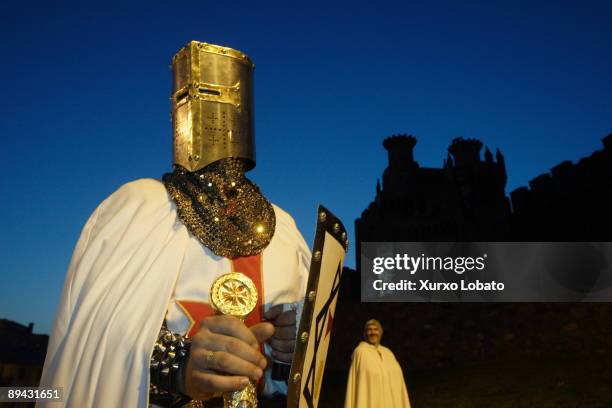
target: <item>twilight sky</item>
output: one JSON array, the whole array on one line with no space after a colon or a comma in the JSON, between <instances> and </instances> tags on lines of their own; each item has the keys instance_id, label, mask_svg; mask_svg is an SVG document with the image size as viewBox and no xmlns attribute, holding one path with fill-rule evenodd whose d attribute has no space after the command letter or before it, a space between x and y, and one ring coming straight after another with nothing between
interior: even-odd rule
<instances>
[{"instance_id":1,"label":"twilight sky","mask_svg":"<svg viewBox=\"0 0 612 408\"><path fill-rule=\"evenodd\" d=\"M386 166L386 154L380 142L393 133L412 133L418 140L414 158L424 167L440 167L453 137L476 137L492 149L503 150L509 176L507 193L564 160L575 161L602 147L600 139L612 131L612 3L608 1L498 1L346 2L206 2L146 2L127 6L102 2L92 5L54 1L5 1L0 5L1 85L4 97L0 101L1 214L5 220L0 237L0 317L24 323L35 322L35 332L50 332L68 262L82 226L99 202L124 183L142 177L158 178L171 168L171 124L169 120L172 55L191 39L229 46L247 53L255 63L255 108L258 163L250 176L271 200L293 214L307 241L312 242L317 202L326 205L344 221L352 241L354 220L374 197L376 181ZM346 264L353 267L355 254L351 249Z\"/></svg>"}]
</instances>

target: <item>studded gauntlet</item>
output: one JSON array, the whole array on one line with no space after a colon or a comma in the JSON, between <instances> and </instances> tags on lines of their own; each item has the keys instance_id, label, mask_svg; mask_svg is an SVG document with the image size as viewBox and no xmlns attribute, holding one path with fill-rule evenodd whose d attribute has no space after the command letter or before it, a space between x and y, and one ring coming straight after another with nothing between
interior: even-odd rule
<instances>
[{"instance_id":1,"label":"studded gauntlet","mask_svg":"<svg viewBox=\"0 0 612 408\"><path fill-rule=\"evenodd\" d=\"M184 373L188 360L191 342L180 335L172 332L168 330L164 321L154 348L150 364L150 402L153 404L170 407L175 406L179 406L190 400L185 394L184 383Z\"/></svg>"}]
</instances>

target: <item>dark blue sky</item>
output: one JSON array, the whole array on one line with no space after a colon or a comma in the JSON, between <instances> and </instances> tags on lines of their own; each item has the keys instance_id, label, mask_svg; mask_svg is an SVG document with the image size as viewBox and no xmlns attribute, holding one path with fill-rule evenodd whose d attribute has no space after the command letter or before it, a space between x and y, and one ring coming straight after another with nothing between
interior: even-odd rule
<instances>
[{"instance_id":1,"label":"dark blue sky","mask_svg":"<svg viewBox=\"0 0 612 408\"><path fill-rule=\"evenodd\" d=\"M376 181L386 166L386 153L380 144L384 137L397 133L413 133L418 139L414 157L424 167L440 167L452 137L475 137L504 153L509 172L508 193L566 158L574 161L601 147L600 139L612 131L612 7L610 2L456 1L386 2L199 2L179 7L156 6L151 2L125 6L101 4L4 1L0 8L1 81L2 87L0 130L2 137L1 213L5 220L0 238L0 316L24 323L34 321L38 331L49 332L69 259L81 227L98 203L123 183L142 177L158 177L171 168L171 125L169 119L170 57L191 39L231 46L247 53L255 63L255 107L258 163L251 175L271 200L292 213L309 243L313 239L314 212L319 201L337 213L353 235L353 221L373 198ZM354 267L354 254L351 250L346 264Z\"/></svg>"}]
</instances>

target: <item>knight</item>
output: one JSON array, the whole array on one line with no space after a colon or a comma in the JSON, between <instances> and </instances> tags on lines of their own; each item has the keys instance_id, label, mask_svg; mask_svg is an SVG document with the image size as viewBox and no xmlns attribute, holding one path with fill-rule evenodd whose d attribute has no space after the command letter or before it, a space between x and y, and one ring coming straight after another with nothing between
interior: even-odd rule
<instances>
[{"instance_id":1,"label":"knight","mask_svg":"<svg viewBox=\"0 0 612 408\"><path fill-rule=\"evenodd\" d=\"M295 344L297 321L308 278L310 251L290 215L270 202L246 175L256 164L253 118L253 63L246 54L230 48L192 41L180 50L172 60L173 79L172 106L174 168L160 179L141 179L123 185L97 207L85 225L72 255L47 353L41 386L63 388L65 407L222 406L221 394L242 389L249 383L255 384L259 399L268 398L265 407L271 407L275 398L282 405L288 387L284 381L273 380L271 360L291 364ZM222 314L210 303L211 287L221 276L238 272L254 284L253 310L244 319Z\"/></svg>"}]
</instances>

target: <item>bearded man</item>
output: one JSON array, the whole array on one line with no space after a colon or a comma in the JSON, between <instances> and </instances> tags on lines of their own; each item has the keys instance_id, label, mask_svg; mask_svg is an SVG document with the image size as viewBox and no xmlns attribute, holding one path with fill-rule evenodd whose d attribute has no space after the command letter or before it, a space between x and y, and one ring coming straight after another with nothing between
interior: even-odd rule
<instances>
[{"instance_id":1,"label":"bearded man","mask_svg":"<svg viewBox=\"0 0 612 408\"><path fill-rule=\"evenodd\" d=\"M365 339L354 349L347 385L344 408L410 408L410 403L401 368L391 350L380 344L383 332L382 326L378 320L371 319L366 322L363 335Z\"/></svg>"},{"instance_id":2,"label":"bearded man","mask_svg":"<svg viewBox=\"0 0 612 408\"><path fill-rule=\"evenodd\" d=\"M291 216L269 202L244 174L255 166L252 91L253 64L246 55L233 49L192 41L173 57L174 84L173 88L174 170L161 180L144 179L125 184L98 206L84 227L70 262L40 386L64 388L64 407L146 407L150 404L168 406L219 406L222 393L258 387L260 397L286 394L286 382L273 380L270 361L291 363L296 331L296 312L304 298L311 254ZM241 277L225 282L223 299L238 307L251 302L253 309L248 316L220 315L218 305L212 304L214 284L238 271Z\"/></svg>"}]
</instances>

